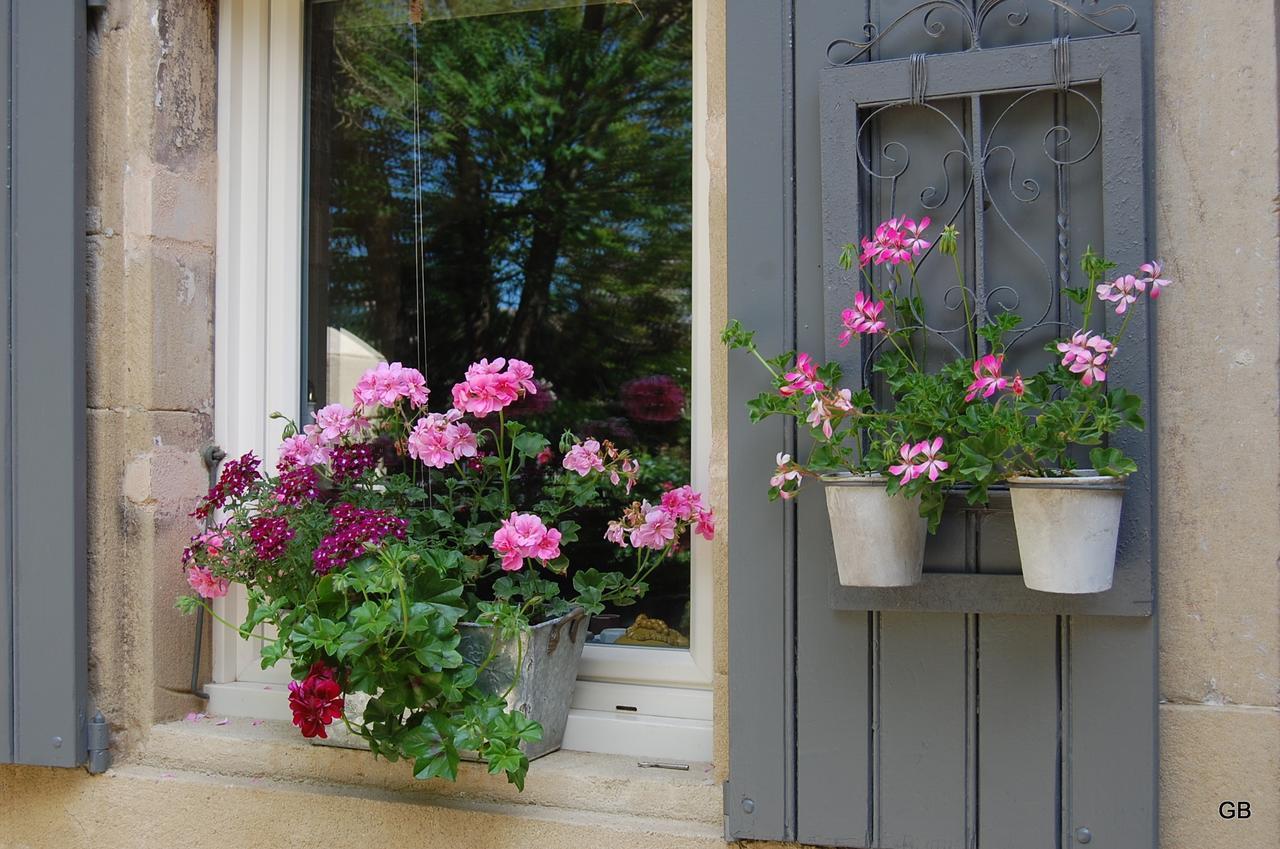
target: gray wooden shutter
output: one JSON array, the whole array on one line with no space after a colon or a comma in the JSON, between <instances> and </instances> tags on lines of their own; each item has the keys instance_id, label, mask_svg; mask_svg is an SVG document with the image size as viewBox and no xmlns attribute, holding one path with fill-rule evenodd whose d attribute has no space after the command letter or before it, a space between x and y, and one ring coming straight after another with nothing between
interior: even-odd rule
<instances>
[{"instance_id":1,"label":"gray wooden shutter","mask_svg":"<svg viewBox=\"0 0 1280 849\"><path fill-rule=\"evenodd\" d=\"M1080 599L1033 593L1023 588L1010 513L998 497L987 511L952 510L929 547L923 584L904 590L859 590L837 586L824 502L816 487L793 504L768 504L764 492L775 451L794 449L797 434L779 424L750 426L740 404L767 385L753 361L730 359L730 780L726 788L726 836L839 846L1034 849L1079 845L1131 849L1155 845L1156 677L1151 443L1148 435L1127 436L1123 447L1143 466L1127 497L1116 585L1111 592ZM1129 267L1147 258L1150 208L1144 152L1150 142L1150 3L1093 3L1076 0L772 0L736 0L728 6L729 314L755 329L766 352L794 348L844 361L847 374L860 375L871 352L835 348L833 326L857 284L834 264L841 245L891 214L958 212L970 282L978 279L993 308L1017 308L1035 328L1019 345L1028 366L1071 317L1060 289L1081 284L1077 260L1088 243ZM1114 382L1149 394L1148 329L1136 318L1125 346L1141 352L1112 372ZM1097 127L1096 155L1069 167L1057 166L1041 152L1053 126L1067 126L1085 147ZM968 142L983 179L943 158L958 146L953 131ZM1097 101L1101 126L1078 95L1053 89L1060 80ZM997 117L1030 89L1043 89L999 120L1000 140L989 142ZM936 112L932 125L911 100L915 85ZM941 281L925 295L932 308L946 308ZM897 180L885 178L907 161L911 168Z\"/></svg>"},{"instance_id":2,"label":"gray wooden shutter","mask_svg":"<svg viewBox=\"0 0 1280 849\"><path fill-rule=\"evenodd\" d=\"M8 94L5 126L8 156L5 196L0 206L0 263L3 267L6 320L0 323L0 445L5 446L0 497L0 762L73 767L85 761L85 704L87 687L85 535L84 184L84 109L85 13L83 1L1 0L0 9L0 89Z\"/></svg>"}]
</instances>

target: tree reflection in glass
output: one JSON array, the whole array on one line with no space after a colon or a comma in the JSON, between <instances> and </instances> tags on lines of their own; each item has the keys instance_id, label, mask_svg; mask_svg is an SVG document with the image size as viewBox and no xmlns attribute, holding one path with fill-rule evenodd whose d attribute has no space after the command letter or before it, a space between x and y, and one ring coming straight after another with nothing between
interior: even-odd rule
<instances>
[{"instance_id":1,"label":"tree reflection in glass","mask_svg":"<svg viewBox=\"0 0 1280 849\"><path fill-rule=\"evenodd\" d=\"M311 5L308 79L306 397L309 408L349 399L351 387L365 367L382 359L417 365L428 376L434 409L447 407L450 386L480 357L513 356L534 363L545 385L516 415L528 418L549 434L566 429L629 446L644 458L639 494L655 500L665 484L689 479L692 150L691 87L692 16L690 0L642 0L632 5L536 0L382 2L352 0ZM654 573L649 598L606 625L633 626L624 641L682 646L690 630L688 553ZM581 566L612 561L623 553L601 538L606 522L629 499L619 491L617 510L602 511L569 554Z\"/></svg>"}]
</instances>

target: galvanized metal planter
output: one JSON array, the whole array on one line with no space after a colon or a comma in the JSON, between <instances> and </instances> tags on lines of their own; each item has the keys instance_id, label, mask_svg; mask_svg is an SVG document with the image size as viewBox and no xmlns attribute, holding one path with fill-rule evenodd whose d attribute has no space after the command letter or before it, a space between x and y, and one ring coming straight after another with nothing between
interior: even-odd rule
<instances>
[{"instance_id":1,"label":"galvanized metal planter","mask_svg":"<svg viewBox=\"0 0 1280 849\"><path fill-rule=\"evenodd\" d=\"M1126 477L1098 475L1091 468L1063 477L1014 477L1009 482L1024 582L1028 588L1038 591L1067 594L1084 594L1104 592L1112 587L1121 514L1126 487Z\"/></svg>"},{"instance_id":2,"label":"galvanized metal planter","mask_svg":"<svg viewBox=\"0 0 1280 849\"><path fill-rule=\"evenodd\" d=\"M479 685L488 692L499 695L506 693L507 706L538 722L543 728L543 738L535 743L522 743L521 748L531 760L557 750L561 747L580 660L588 634L588 616L582 608L576 608L564 616L535 625L515 639L500 642L494 649L495 630L492 626L462 622L458 628L463 636L458 650L468 661L480 665L493 649L496 654L479 678Z\"/></svg>"},{"instance_id":3,"label":"galvanized metal planter","mask_svg":"<svg viewBox=\"0 0 1280 849\"><path fill-rule=\"evenodd\" d=\"M461 638L459 651L468 662L482 665L492 649L494 654L477 682L487 692L498 695L506 694L506 703L511 710L518 710L543 726L543 736L539 742L521 744L522 751L532 760L559 749L562 744L580 659L588 634L588 616L582 608L576 608L563 616L532 626L516 639L501 641L494 647L496 631L492 626L475 623L459 623ZM348 731L343 723L336 722L328 728L329 738L313 738L313 744L346 748L368 748L364 740ZM370 696L362 693L345 695L345 714L354 721L361 716Z\"/></svg>"},{"instance_id":4,"label":"galvanized metal planter","mask_svg":"<svg viewBox=\"0 0 1280 849\"><path fill-rule=\"evenodd\" d=\"M885 491L886 478L881 475L853 475L845 473L823 476L839 581L842 586L873 587L909 586L918 583L921 577L928 521L919 514L920 500L890 495Z\"/></svg>"}]
</instances>

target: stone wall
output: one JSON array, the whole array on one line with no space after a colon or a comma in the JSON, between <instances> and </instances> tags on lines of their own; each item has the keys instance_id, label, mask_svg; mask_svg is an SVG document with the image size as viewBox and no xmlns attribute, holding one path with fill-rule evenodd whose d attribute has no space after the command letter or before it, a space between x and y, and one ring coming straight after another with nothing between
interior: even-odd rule
<instances>
[{"instance_id":1,"label":"stone wall","mask_svg":"<svg viewBox=\"0 0 1280 849\"><path fill-rule=\"evenodd\" d=\"M1156 6L1155 62L1157 241L1170 276L1180 284L1157 310L1160 693L1162 838L1165 847L1273 846L1280 837L1280 424L1280 275L1276 7L1270 0L1238 0L1233 3L1160 1ZM1249 799L1261 814L1244 821L1221 820L1216 807L1225 799Z\"/></svg>"},{"instance_id":2,"label":"stone wall","mask_svg":"<svg viewBox=\"0 0 1280 849\"><path fill-rule=\"evenodd\" d=\"M88 215L88 356L90 684L94 702L113 723L114 744L128 751L154 722L183 714L201 703L183 692L189 686L193 621L173 609L183 581L177 558L194 527L188 514L209 484L200 451L210 442L212 423L214 254L216 207L216 3L211 0L115 0L96 18L89 38Z\"/></svg>"}]
</instances>

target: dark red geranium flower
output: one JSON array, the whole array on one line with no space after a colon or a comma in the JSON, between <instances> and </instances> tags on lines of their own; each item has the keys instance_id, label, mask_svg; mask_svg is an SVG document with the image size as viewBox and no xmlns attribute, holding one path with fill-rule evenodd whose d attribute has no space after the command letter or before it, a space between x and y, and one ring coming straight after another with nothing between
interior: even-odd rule
<instances>
[{"instance_id":1,"label":"dark red geranium flower","mask_svg":"<svg viewBox=\"0 0 1280 849\"><path fill-rule=\"evenodd\" d=\"M328 667L322 662L315 662L304 680L289 682L289 702L293 715L293 724L299 727L303 736L307 738L318 737L327 738L326 727L343 714L344 700L341 695L341 688L336 679L336 670Z\"/></svg>"}]
</instances>

